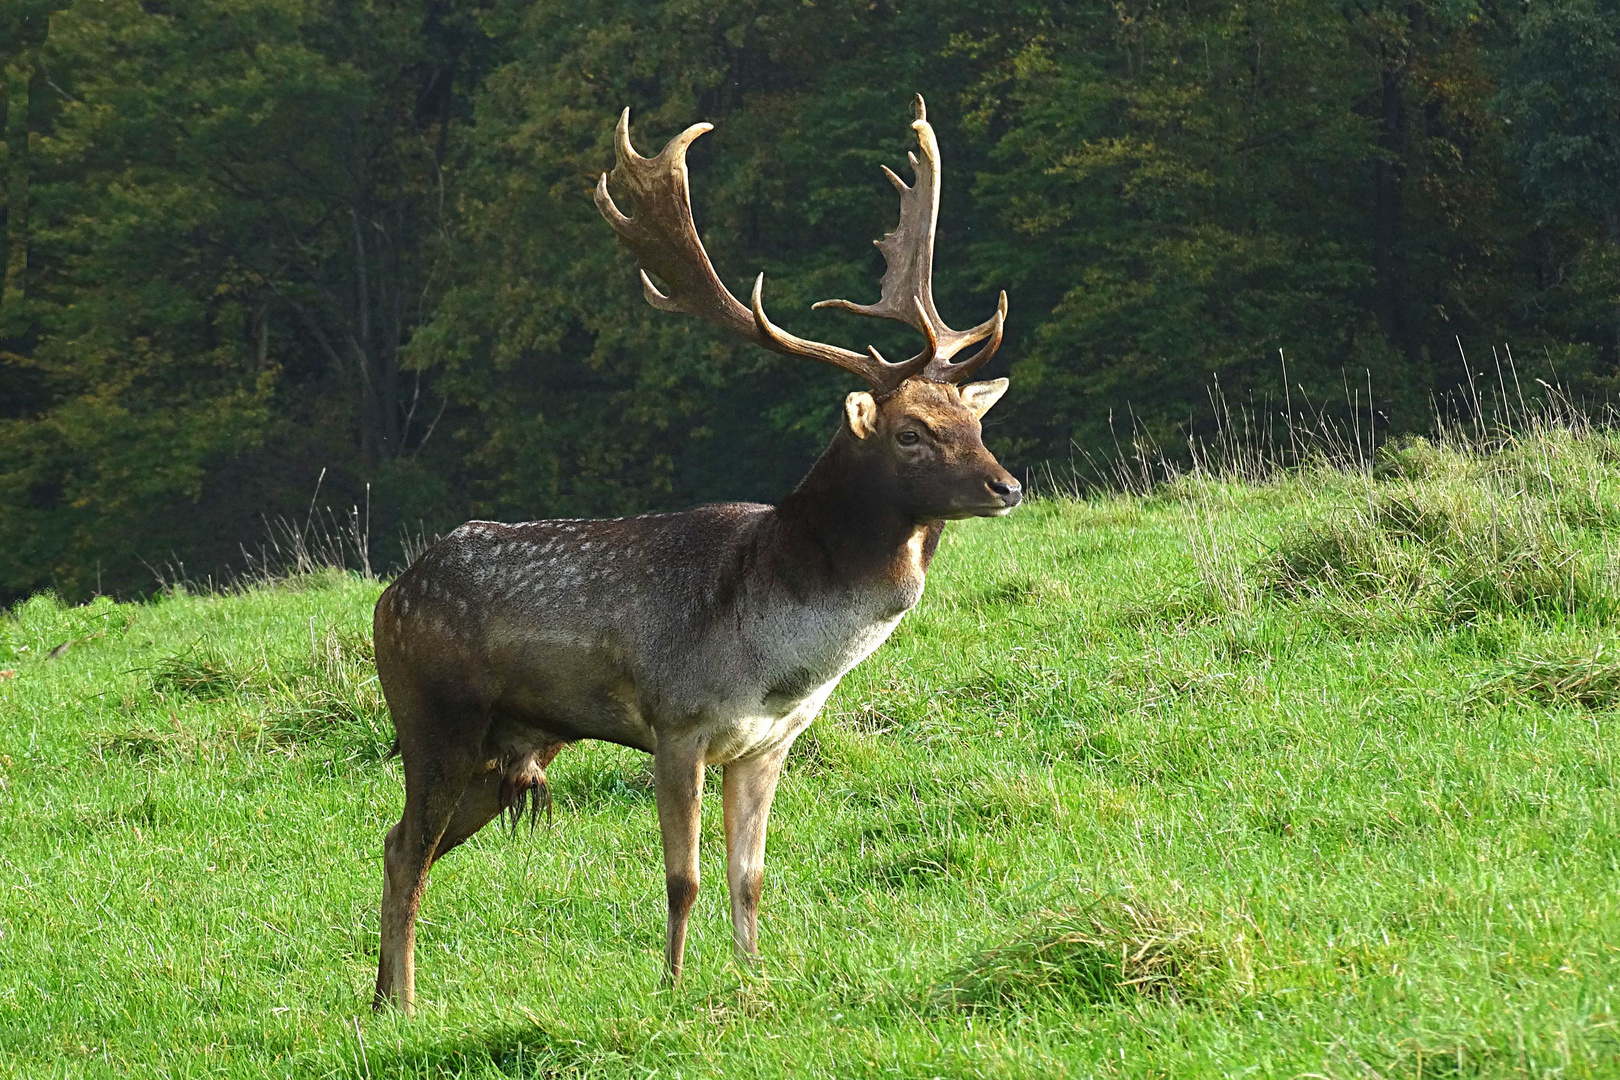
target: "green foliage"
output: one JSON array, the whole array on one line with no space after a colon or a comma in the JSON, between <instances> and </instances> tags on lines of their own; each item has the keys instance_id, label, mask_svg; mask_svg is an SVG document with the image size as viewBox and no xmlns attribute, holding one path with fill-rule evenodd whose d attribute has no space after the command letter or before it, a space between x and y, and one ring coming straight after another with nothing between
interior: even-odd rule
<instances>
[{"instance_id":1,"label":"green foliage","mask_svg":"<svg viewBox=\"0 0 1620 1080\"><path fill-rule=\"evenodd\" d=\"M1543 375L1589 395L1613 388L1620 237L1612 199L1617 31L1607 6L1579 0L1516 7L1459 0L1341 4L1153 0L918 4L736 0L704 4L236 0L16 2L0 14L1 58L26 92L7 139L7 227L16 279L0 302L0 600L52 587L67 597L145 592L165 562L201 579L234 568L275 517L302 520L316 480L340 516L372 495L378 563L396 561L399 528L431 532L467 517L627 513L714 499L777 498L794 483L837 420L842 376L764 353L644 305L630 260L595 214L589 191L612 159L612 119L628 104L644 151L700 118L717 125L691 152L697 222L722 277L738 292L763 268L773 316L792 331L902 355L915 345L901 329L807 308L818 298L875 296L881 263L867 242L893 226L894 197L876 167L903 167L909 94L925 94L946 161L935 286L941 309L957 325L978 321L1007 287L1012 316L998 369L1015 381L987 431L993 449L1020 471L1103 453L1134 437L1173 446L1212 427L1211 387L1265 419L1286 408L1370 416L1381 432L1416 432L1467 373L1456 346L1508 341Z\"/></svg>"},{"instance_id":2,"label":"green foliage","mask_svg":"<svg viewBox=\"0 0 1620 1080\"><path fill-rule=\"evenodd\" d=\"M1609 180L1620 168L1620 15L1609 5L1583 0L1563 0L1534 6L1518 28L1518 60L1503 91L1504 103L1516 129L1512 144L1531 186L1547 198L1551 208L1576 207L1600 218L1612 215L1620 199Z\"/></svg>"},{"instance_id":3,"label":"green foliage","mask_svg":"<svg viewBox=\"0 0 1620 1080\"><path fill-rule=\"evenodd\" d=\"M455 34L410 5L307 5L221 1L165 11L127 2L75 4L55 14L39 58L53 93L37 107L27 310L9 313L0 445L0 589L11 595L53 585L74 596L99 588L126 594L152 585L145 563L192 559L202 573L217 571L263 530L257 519L303 502L324 465L367 462L379 487L410 474L410 464L393 462L420 433L396 399L408 390L397 357L411 320L417 322L436 209L432 133L450 122L433 100L418 101L421 116L399 110L417 91L412 79L454 62ZM357 497L352 467L328 492Z\"/></svg>"}]
</instances>

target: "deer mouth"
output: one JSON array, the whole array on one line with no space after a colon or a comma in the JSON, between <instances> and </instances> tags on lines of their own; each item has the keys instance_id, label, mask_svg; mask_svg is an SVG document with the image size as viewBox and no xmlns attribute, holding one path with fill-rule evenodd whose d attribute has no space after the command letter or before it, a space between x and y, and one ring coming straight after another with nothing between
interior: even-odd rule
<instances>
[{"instance_id":1,"label":"deer mouth","mask_svg":"<svg viewBox=\"0 0 1620 1080\"><path fill-rule=\"evenodd\" d=\"M1024 493L1021 485L1015 481L990 483L986 485L992 495L992 500L981 505L974 512L976 516L1002 517L1008 514L1023 501Z\"/></svg>"},{"instance_id":2,"label":"deer mouth","mask_svg":"<svg viewBox=\"0 0 1620 1080\"><path fill-rule=\"evenodd\" d=\"M948 513L941 516L941 520L960 520L978 517L1003 517L1010 513L1019 504L1000 501L995 502L969 505L955 507Z\"/></svg>"}]
</instances>

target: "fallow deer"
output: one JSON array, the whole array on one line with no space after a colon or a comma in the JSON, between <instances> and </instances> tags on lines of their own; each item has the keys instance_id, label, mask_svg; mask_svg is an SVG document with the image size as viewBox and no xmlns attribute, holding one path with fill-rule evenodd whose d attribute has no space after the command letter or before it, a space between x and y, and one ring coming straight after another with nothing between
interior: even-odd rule
<instances>
[{"instance_id":1,"label":"fallow deer","mask_svg":"<svg viewBox=\"0 0 1620 1080\"><path fill-rule=\"evenodd\" d=\"M981 442L980 419L1005 391L1007 379L959 385L1000 346L1006 310L1005 292L993 317L967 331L950 330L934 308L931 279L940 180L938 145L919 96L915 101L914 185L883 169L901 196L900 224L878 244L887 262L879 300L869 306L836 299L817 304L906 323L921 333L926 346L903 363L799 338L776 327L764 314L761 275L745 308L717 277L693 225L685 155L710 124L694 124L649 160L630 145L628 108L617 123L614 178L635 200L629 218L614 203L605 173L595 190L598 209L638 259L646 298L656 309L692 314L778 353L833 364L863 379L871 389L848 394L838 433L799 485L776 507L738 502L624 519L465 523L422 555L379 598L374 621L376 665L396 729L405 778L404 814L386 837L376 1007L414 1008L414 922L432 863L506 811L514 820L549 800L545 769L566 744L590 737L651 753L668 897L666 980L680 976L690 910L697 892L700 795L707 766L723 766L723 815L734 948L742 959L754 958L767 818L785 755L846 673L882 643L923 593L925 574L947 519L1006 515L1022 499L1021 487Z\"/></svg>"}]
</instances>

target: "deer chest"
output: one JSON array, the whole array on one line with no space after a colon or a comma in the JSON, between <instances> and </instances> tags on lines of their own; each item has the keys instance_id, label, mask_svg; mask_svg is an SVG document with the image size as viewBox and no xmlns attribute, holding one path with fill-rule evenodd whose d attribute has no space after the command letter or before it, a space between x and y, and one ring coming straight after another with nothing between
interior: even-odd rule
<instances>
[{"instance_id":1,"label":"deer chest","mask_svg":"<svg viewBox=\"0 0 1620 1080\"><path fill-rule=\"evenodd\" d=\"M746 621L742 634L734 643L741 668L730 673L735 679L728 692L717 695L719 707L711 713L710 762L722 762L795 737L814 717L843 676L881 645L898 625L906 610L811 606L770 613L769 617Z\"/></svg>"}]
</instances>

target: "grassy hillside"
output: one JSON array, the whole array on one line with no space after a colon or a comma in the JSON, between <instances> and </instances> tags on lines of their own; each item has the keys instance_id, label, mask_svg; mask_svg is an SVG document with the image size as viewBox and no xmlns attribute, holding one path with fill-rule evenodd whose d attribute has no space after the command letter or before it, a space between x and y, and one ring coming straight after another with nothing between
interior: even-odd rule
<instances>
[{"instance_id":1,"label":"grassy hillside","mask_svg":"<svg viewBox=\"0 0 1620 1080\"><path fill-rule=\"evenodd\" d=\"M1260 484L1188 476L1149 495L1035 503L1007 519L951 527L920 607L876 656L850 676L794 753L773 817L762 926L764 973L740 973L729 957L717 788L704 807L704 876L684 985L658 989L664 903L653 802L641 754L594 744L568 750L553 768L557 817L530 835L491 828L435 869L418 946L420 1018L371 1017L382 836L403 800L366 636L379 583L329 572L229 596L175 596L148 605L25 603L1 627L0 754L0 1064L13 1075L928 1076L1612 1076L1620 1074L1620 793L1616 789L1620 680L1615 544L1620 528L1620 438L1551 429L1483 454L1412 444L1385 452L1364 475L1318 467Z\"/></svg>"}]
</instances>

